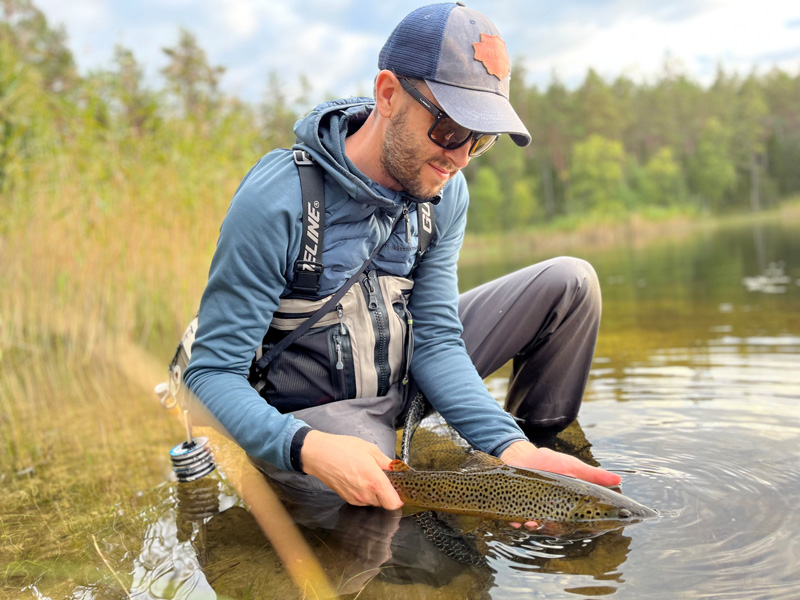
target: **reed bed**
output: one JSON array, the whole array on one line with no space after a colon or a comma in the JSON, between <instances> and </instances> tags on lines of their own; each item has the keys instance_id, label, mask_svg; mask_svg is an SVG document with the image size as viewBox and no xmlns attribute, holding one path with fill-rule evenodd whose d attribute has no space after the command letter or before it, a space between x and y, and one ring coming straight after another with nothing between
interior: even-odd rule
<instances>
[{"instance_id":1,"label":"reed bed","mask_svg":"<svg viewBox=\"0 0 800 600\"><path fill-rule=\"evenodd\" d=\"M142 509L154 487L165 481L170 469L167 450L182 439L182 426L161 409L152 391L155 384L166 378L166 365L185 325L197 309L220 221L246 164L225 155L224 146L211 151L199 137L189 152L185 144L134 144L129 140L107 140L89 145L76 140L71 148L43 152L29 167L25 177L3 191L0 230L0 554L0 596L18 594L23 587L35 584L41 593L61 598L77 585L92 583L109 576L90 536L110 524L118 515Z\"/></svg>"}]
</instances>

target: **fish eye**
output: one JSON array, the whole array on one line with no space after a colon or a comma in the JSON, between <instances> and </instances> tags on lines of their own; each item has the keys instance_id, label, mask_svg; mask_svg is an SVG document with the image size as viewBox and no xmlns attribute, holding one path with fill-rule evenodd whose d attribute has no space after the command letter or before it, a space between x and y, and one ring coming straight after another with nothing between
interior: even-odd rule
<instances>
[{"instance_id":1,"label":"fish eye","mask_svg":"<svg viewBox=\"0 0 800 600\"><path fill-rule=\"evenodd\" d=\"M620 509L618 514L619 518L624 519L626 519L632 517L632 513L627 509L622 508L624 509Z\"/></svg>"}]
</instances>

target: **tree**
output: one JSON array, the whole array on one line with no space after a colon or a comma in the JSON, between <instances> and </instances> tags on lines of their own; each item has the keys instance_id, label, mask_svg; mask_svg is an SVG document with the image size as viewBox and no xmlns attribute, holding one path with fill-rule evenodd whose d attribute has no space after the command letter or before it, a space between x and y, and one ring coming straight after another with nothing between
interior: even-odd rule
<instances>
[{"instance_id":1,"label":"tree","mask_svg":"<svg viewBox=\"0 0 800 600\"><path fill-rule=\"evenodd\" d=\"M122 121L140 136L145 129L155 127L158 121L158 101L156 94L145 88L143 82L143 71L130 49L117 45L114 52L114 61L116 69L113 80L114 88L114 99L118 103Z\"/></svg>"},{"instance_id":2,"label":"tree","mask_svg":"<svg viewBox=\"0 0 800 600\"><path fill-rule=\"evenodd\" d=\"M624 175L625 154L621 142L605 138L599 135L592 135L587 139L576 144L573 149L572 166L570 173L570 212L577 214L595 213L596 214L621 212L624 207L625 186Z\"/></svg>"},{"instance_id":3,"label":"tree","mask_svg":"<svg viewBox=\"0 0 800 600\"><path fill-rule=\"evenodd\" d=\"M178 44L174 47L161 49L170 59L169 64L160 71L166 77L170 90L176 97L184 116L200 121L211 117L221 105L221 95L218 88L220 77L225 72L225 67L209 65L205 51L199 46L194 35L181 27Z\"/></svg>"},{"instance_id":4,"label":"tree","mask_svg":"<svg viewBox=\"0 0 800 600\"><path fill-rule=\"evenodd\" d=\"M723 205L723 199L727 193L735 188L737 177L735 166L729 151L730 133L718 118L712 116L706 122L702 130L694 155L691 160L689 174L692 188L703 198L703 206L706 211L718 211Z\"/></svg>"},{"instance_id":5,"label":"tree","mask_svg":"<svg viewBox=\"0 0 800 600\"><path fill-rule=\"evenodd\" d=\"M470 193L470 200L468 208L468 223L470 231L480 232L495 231L501 231L503 206L504 199L500 179L494 170L488 166L484 165L479 167L474 174L469 187Z\"/></svg>"},{"instance_id":6,"label":"tree","mask_svg":"<svg viewBox=\"0 0 800 600\"><path fill-rule=\"evenodd\" d=\"M686 189L684 177L680 164L675 160L672 149L668 147L662 147L649 159L644 168L644 174L646 185L645 195L642 199L644 204L653 206L668 207L680 204L684 201L686 194Z\"/></svg>"},{"instance_id":7,"label":"tree","mask_svg":"<svg viewBox=\"0 0 800 600\"><path fill-rule=\"evenodd\" d=\"M268 148L290 148L295 142L295 136L293 132L293 126L299 117L292 108L292 104L286 96L283 86L276 72L272 71L269 76L265 100L260 108L263 122L263 134ZM303 88L302 97L307 94L308 80L300 80Z\"/></svg>"},{"instance_id":8,"label":"tree","mask_svg":"<svg viewBox=\"0 0 800 600\"><path fill-rule=\"evenodd\" d=\"M749 175L750 185L750 201L752 212L758 212L761 208L761 181L766 151L765 144L767 136L767 120L768 108L762 89L754 75L750 75L743 83L737 96L735 107L734 147L737 151L737 162L742 170L746 171Z\"/></svg>"},{"instance_id":9,"label":"tree","mask_svg":"<svg viewBox=\"0 0 800 600\"><path fill-rule=\"evenodd\" d=\"M1 0L0 5L0 40L5 40L15 48L21 61L33 67L41 73L43 88L49 92L63 94L72 90L79 80L72 55L66 45L66 34L62 28L51 28L42 12L34 6L31 0Z\"/></svg>"},{"instance_id":10,"label":"tree","mask_svg":"<svg viewBox=\"0 0 800 600\"><path fill-rule=\"evenodd\" d=\"M599 135L607 139L616 140L621 139L625 124L619 110L619 106L613 91L593 69L589 69L583 84L575 93L575 114L578 133L581 137L593 135Z\"/></svg>"},{"instance_id":11,"label":"tree","mask_svg":"<svg viewBox=\"0 0 800 600\"><path fill-rule=\"evenodd\" d=\"M540 127L544 127L547 152L541 171L546 213L549 218L568 210L564 201L568 184L568 159L573 138L572 124L573 120L573 102L570 93L554 73L550 84L543 98Z\"/></svg>"},{"instance_id":12,"label":"tree","mask_svg":"<svg viewBox=\"0 0 800 600\"><path fill-rule=\"evenodd\" d=\"M52 110L45 91L42 74L35 68L23 61L18 51L7 38L0 38L0 192L5 192L17 183L21 183L30 164L42 151L52 138ZM7 216L11 208L7 203L11 201L11 194L0 193L0 212Z\"/></svg>"}]
</instances>

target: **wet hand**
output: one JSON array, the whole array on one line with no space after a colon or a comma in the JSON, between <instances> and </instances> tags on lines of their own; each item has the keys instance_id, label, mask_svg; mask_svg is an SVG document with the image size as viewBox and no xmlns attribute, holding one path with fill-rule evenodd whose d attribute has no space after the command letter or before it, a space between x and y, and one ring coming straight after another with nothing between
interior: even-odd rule
<instances>
[{"instance_id":1,"label":"wet hand","mask_svg":"<svg viewBox=\"0 0 800 600\"><path fill-rule=\"evenodd\" d=\"M403 503L383 471L388 470L391 459L382 453L376 445L356 437L330 434L313 429L306 436L301 451L301 461L305 472L318 478L348 503L359 506L379 506L389 510L400 508Z\"/></svg>"},{"instance_id":2,"label":"wet hand","mask_svg":"<svg viewBox=\"0 0 800 600\"><path fill-rule=\"evenodd\" d=\"M603 486L618 486L621 480L619 475L610 472L587 464L572 456L545 448L538 448L529 442L525 441L516 441L503 452L500 458L509 465L558 473L574 477Z\"/></svg>"}]
</instances>

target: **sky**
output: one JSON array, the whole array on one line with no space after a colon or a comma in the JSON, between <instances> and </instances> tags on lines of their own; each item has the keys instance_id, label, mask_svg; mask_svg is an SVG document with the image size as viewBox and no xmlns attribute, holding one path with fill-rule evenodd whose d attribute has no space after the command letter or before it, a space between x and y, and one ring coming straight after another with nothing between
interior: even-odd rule
<instances>
[{"instance_id":1,"label":"sky","mask_svg":"<svg viewBox=\"0 0 800 600\"><path fill-rule=\"evenodd\" d=\"M255 103L264 98L270 73L276 73L289 99L299 95L301 73L312 83L311 103L338 96L370 95L379 51L396 24L409 12L431 0L305 0L301 2L261 0L34 0L52 25L63 25L80 73L111 67L115 44L129 48L143 66L150 86L161 87L159 71L167 62L162 48L176 45L181 27L193 32L212 65L226 67L221 83L225 92ZM497 26L515 65L524 65L526 83L544 90L555 75L570 88L578 87L591 67L608 81L625 74L640 83L660 79L667 63L704 85L712 82L718 66L737 73L764 72L776 67L796 75L800 69L800 0L467 0L466 5L487 15Z\"/></svg>"}]
</instances>

